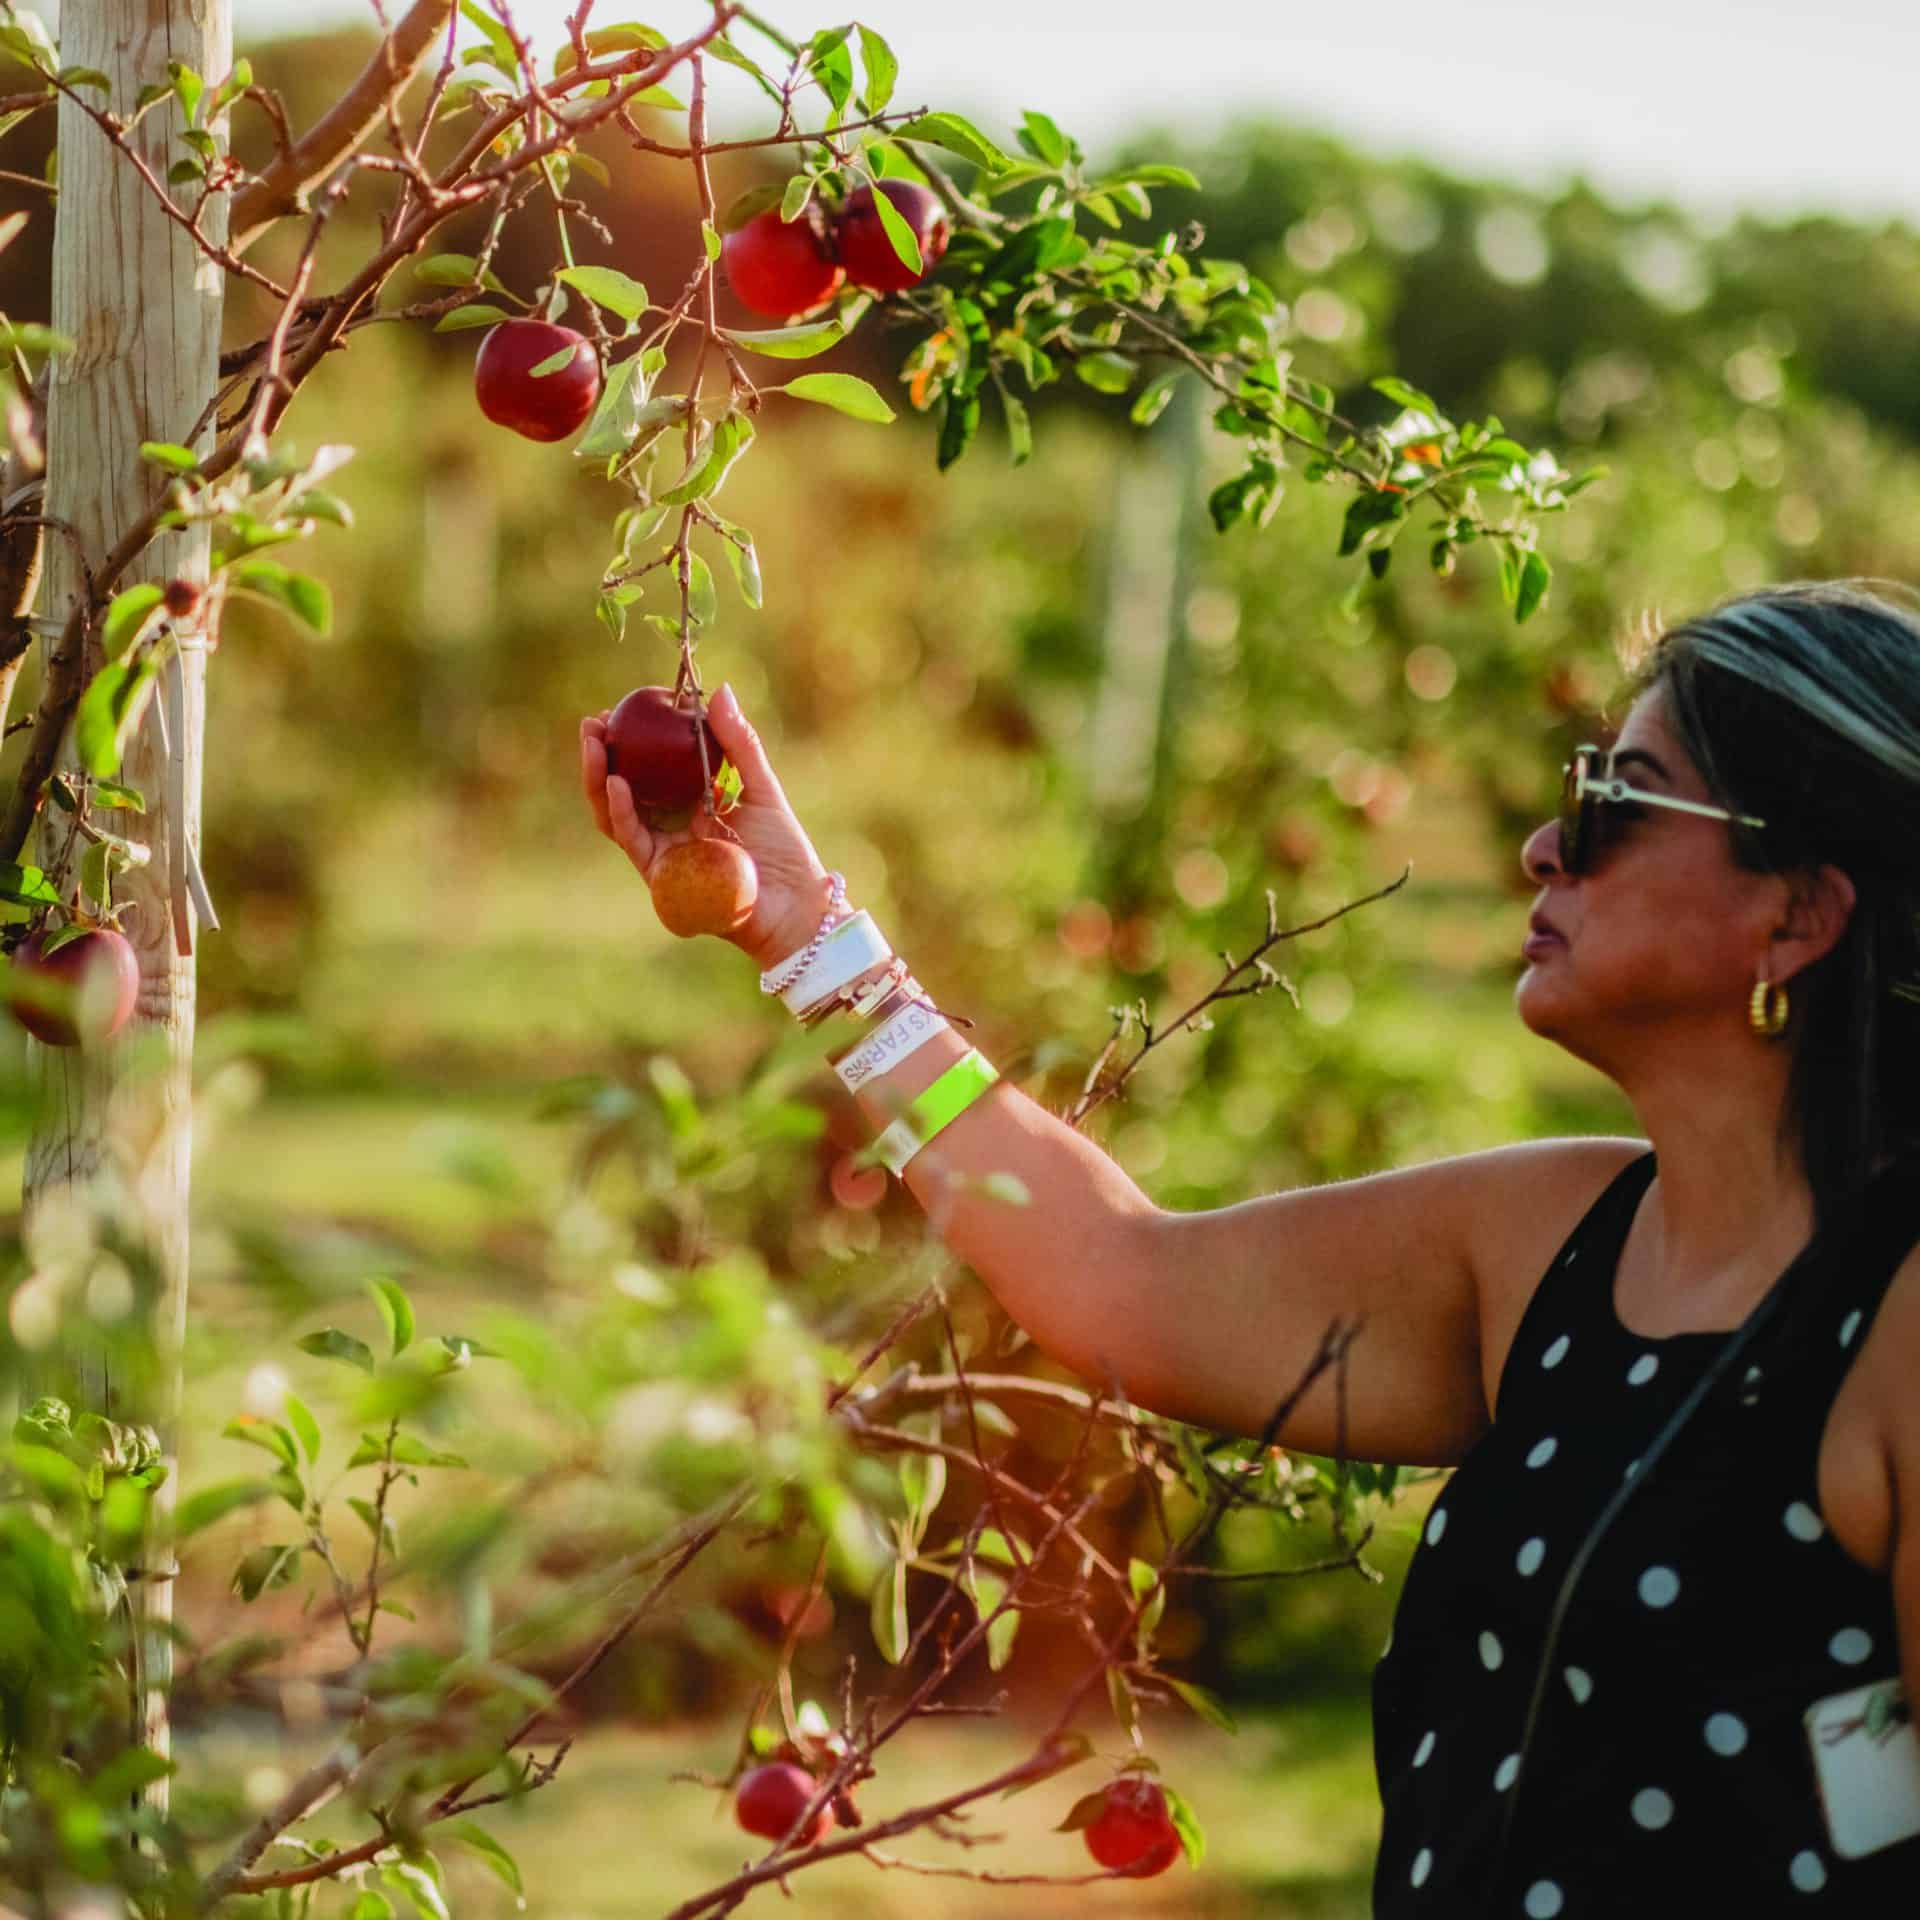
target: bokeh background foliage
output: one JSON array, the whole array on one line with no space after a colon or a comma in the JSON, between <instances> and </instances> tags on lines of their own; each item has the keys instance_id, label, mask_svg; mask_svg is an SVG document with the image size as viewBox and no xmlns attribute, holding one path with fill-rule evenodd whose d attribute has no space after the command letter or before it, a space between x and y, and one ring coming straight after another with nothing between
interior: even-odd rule
<instances>
[{"instance_id":1,"label":"bokeh background foliage","mask_svg":"<svg viewBox=\"0 0 1920 1920\"><path fill-rule=\"evenodd\" d=\"M1849 574L1920 578L1919 238L1825 219L1701 227L1678 207L1612 205L1575 185L1552 199L1378 159L1283 126L1240 125L1193 153L1141 132L1138 155L1192 164L1205 191L1161 196L1288 301L1295 363L1373 419L1367 379L1388 370L1607 477L1545 531L1557 578L1546 608L1516 629L1475 551L1439 579L1409 537L1388 577L1354 596L1326 490L1296 490L1264 533L1212 534L1201 503L1231 454L1179 405L1146 437L1084 390L1042 397L1037 458L1014 469L996 432L943 478L923 418L875 431L805 407L769 415L726 505L760 540L767 610L729 615L700 653L707 682L732 681L820 845L937 996L1036 1097L1065 1104L1124 1002L1184 1006L1260 933L1269 888L1295 923L1413 868L1403 892L1281 953L1299 1004L1273 994L1158 1052L1094 1131L1162 1204L1189 1209L1534 1133L1628 1124L1606 1089L1523 1034L1507 1009L1522 921L1517 849L1570 745L1601 723L1623 631L1771 579ZM475 1485L588 1432L624 1432L649 1474L625 1502L598 1480L527 1528L487 1593L523 1616L727 1484L743 1453L742 1382L771 1400L799 1489L824 1468L810 1325L855 1350L929 1270L917 1212L896 1193L875 1213L836 1207L826 1173L859 1132L834 1083L723 946L666 937L624 861L592 833L577 792L575 719L672 670L671 649L637 623L619 646L591 618L614 498L589 473L484 423L469 396L473 337L396 326L360 332L299 403L292 437L357 446L345 483L360 526L314 549L338 605L331 641L235 610L210 676L205 865L226 926L201 948L201 1123L186 1485L239 1472L221 1422L277 1366L316 1407L348 1409L329 1368L290 1342L326 1320L372 1332L363 1275L401 1275L426 1324L490 1341L510 1358L446 1417L474 1465L401 1491L401 1526L457 1531ZM1142 1912L1361 1914L1374 1829L1364 1692L1425 1493L1417 1486L1384 1516L1370 1557L1386 1578L1223 1584L1173 1596L1161 1645L1245 1716L1240 1739L1167 1718L1151 1741L1209 1824L1209 1869L1124 1893ZM675 1767L721 1768L812 1561L805 1530L714 1554L569 1708L597 1737L502 1827L545 1911L632 1912L637 1852L658 1903L722 1876L739 1851ZM698 233L679 175L607 144L609 258L649 284L677 285ZM300 1762L299 1745L190 1681L179 1800L229 1779L256 1802ZM800 1678L827 1698L845 1653L871 1661L864 1592L874 1548L854 1520L800 1491L798 1515L835 1544L827 1604L802 1641ZM987 1912L1005 1896L843 1867L795 1884L801 1910ZM209 1635L235 1623L232 1558L272 1522L252 1509L191 1543L179 1611ZM367 42L342 34L254 50L302 124L358 70ZM992 1723L939 1722L901 1744L901 1794L918 1798L986 1769ZM972 1697L1042 1698L1073 1652L1034 1631ZM1325 1541L1242 1515L1217 1542L1224 1565L1312 1560ZM16 1168L29 1120L21 1038L0 1039L0 1125ZM969 1280L955 1316L996 1364L1049 1369L996 1324ZM45 313L44 264L21 242L0 263L6 312ZM1109 1550L1154 1552L1151 1513L1127 1499L1098 1516ZM834 361L891 388L898 352L870 325ZM1076 1841L1019 1840L1023 1864L1072 1871ZM574 1622L529 1663L557 1678L590 1625ZM299 1585L252 1602L258 1625L298 1620ZM1066 1443L1039 1420L1007 1438L1032 1463ZM0 147L0 167L39 170L32 122ZM479 1878L459 1888L479 1906L512 1898Z\"/></svg>"}]
</instances>

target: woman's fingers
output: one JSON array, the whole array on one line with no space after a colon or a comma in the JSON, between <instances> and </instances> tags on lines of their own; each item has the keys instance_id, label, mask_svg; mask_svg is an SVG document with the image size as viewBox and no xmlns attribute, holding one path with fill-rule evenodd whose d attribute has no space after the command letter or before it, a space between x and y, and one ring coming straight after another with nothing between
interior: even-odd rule
<instances>
[{"instance_id":1,"label":"woman's fingers","mask_svg":"<svg viewBox=\"0 0 1920 1920\"><path fill-rule=\"evenodd\" d=\"M654 855L653 835L640 818L627 779L613 774L606 779L604 788L612 838L622 847L644 878L647 874Z\"/></svg>"},{"instance_id":2,"label":"woman's fingers","mask_svg":"<svg viewBox=\"0 0 1920 1920\"><path fill-rule=\"evenodd\" d=\"M613 837L606 788L606 759L603 723L588 717L581 721L581 771L583 790L599 831L609 838Z\"/></svg>"},{"instance_id":3,"label":"woman's fingers","mask_svg":"<svg viewBox=\"0 0 1920 1920\"><path fill-rule=\"evenodd\" d=\"M757 731L745 719L729 685L722 684L708 705L709 718L726 756L740 774L743 801L791 812L780 784L773 771Z\"/></svg>"}]
</instances>

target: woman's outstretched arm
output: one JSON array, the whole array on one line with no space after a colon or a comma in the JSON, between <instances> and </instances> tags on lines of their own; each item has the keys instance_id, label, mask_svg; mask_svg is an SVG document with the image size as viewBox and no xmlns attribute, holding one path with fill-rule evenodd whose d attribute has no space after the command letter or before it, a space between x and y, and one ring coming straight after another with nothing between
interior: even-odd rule
<instances>
[{"instance_id":1,"label":"woman's outstretched arm","mask_svg":"<svg viewBox=\"0 0 1920 1920\"><path fill-rule=\"evenodd\" d=\"M1488 1328L1505 1348L1529 1279L1624 1157L1620 1142L1538 1143L1190 1214L1161 1210L1099 1146L1002 1079L910 1160L903 1176L946 1245L978 1275L1044 1352L1094 1383L1115 1385L1141 1406L1215 1430L1255 1435L1303 1375L1332 1327L1360 1322L1341 1390L1328 1374L1302 1399L1278 1437L1301 1450L1421 1463L1457 1461L1489 1420ZM726 819L762 876L754 919L732 938L766 971L808 944L828 899L827 874L786 799L758 736L723 688L710 707L716 734L743 782L742 802ZM645 877L676 834L651 833L637 816L624 780L607 777L602 718L582 723L582 782L599 826ZM970 1046L951 1029L863 1085L857 1097L876 1134ZM822 1024L823 1052L857 1036L849 1021ZM1011 1174L1028 1197L1017 1205L986 1180Z\"/></svg>"}]
</instances>

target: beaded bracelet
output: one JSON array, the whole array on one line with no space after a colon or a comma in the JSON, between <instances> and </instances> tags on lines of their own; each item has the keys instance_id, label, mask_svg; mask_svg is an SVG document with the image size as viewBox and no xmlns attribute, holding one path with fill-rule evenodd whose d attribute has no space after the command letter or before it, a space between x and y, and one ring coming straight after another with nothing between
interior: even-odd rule
<instances>
[{"instance_id":1,"label":"beaded bracelet","mask_svg":"<svg viewBox=\"0 0 1920 1920\"><path fill-rule=\"evenodd\" d=\"M760 988L763 993L771 995L781 994L803 975L834 925L846 903L846 882L843 873L834 870L827 875L829 883L829 902L819 926L809 943L797 953L760 975Z\"/></svg>"}]
</instances>

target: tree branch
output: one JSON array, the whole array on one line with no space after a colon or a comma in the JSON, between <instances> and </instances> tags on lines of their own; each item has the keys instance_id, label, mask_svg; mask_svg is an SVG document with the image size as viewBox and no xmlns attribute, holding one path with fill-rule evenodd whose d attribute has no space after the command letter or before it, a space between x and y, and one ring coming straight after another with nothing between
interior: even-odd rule
<instances>
[{"instance_id":1,"label":"tree branch","mask_svg":"<svg viewBox=\"0 0 1920 1920\"><path fill-rule=\"evenodd\" d=\"M417 0L373 54L351 88L309 131L233 199L230 215L230 251L242 255L271 223L297 208L301 197L360 146L416 72L453 13L454 0Z\"/></svg>"}]
</instances>

